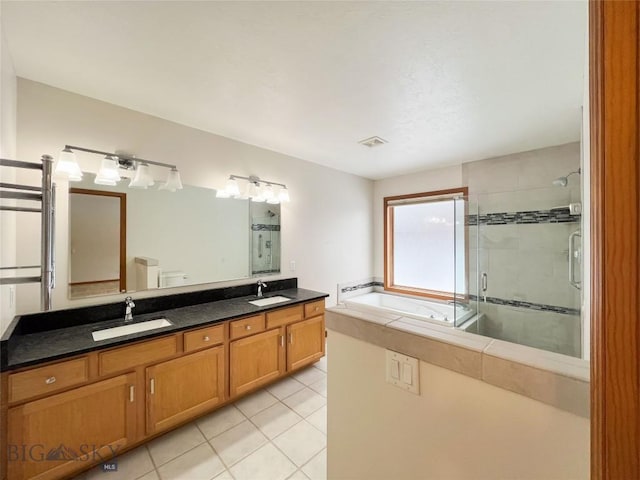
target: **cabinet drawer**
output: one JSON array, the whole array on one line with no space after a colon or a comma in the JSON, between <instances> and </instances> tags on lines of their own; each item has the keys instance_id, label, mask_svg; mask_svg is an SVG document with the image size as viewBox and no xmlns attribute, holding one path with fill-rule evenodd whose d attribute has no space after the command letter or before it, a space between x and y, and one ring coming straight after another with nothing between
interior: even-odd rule
<instances>
[{"instance_id":1,"label":"cabinet drawer","mask_svg":"<svg viewBox=\"0 0 640 480\"><path fill-rule=\"evenodd\" d=\"M18 373L8 375L9 402L15 402L29 398L58 391L62 389L83 383L87 381L89 377L88 370L88 359L85 357L73 360L49 365Z\"/></svg>"},{"instance_id":2,"label":"cabinet drawer","mask_svg":"<svg viewBox=\"0 0 640 480\"><path fill-rule=\"evenodd\" d=\"M99 354L99 371L100 375L106 375L125 370L130 369L175 355L177 351L177 336L173 335L171 336L149 341L104 352Z\"/></svg>"},{"instance_id":3,"label":"cabinet drawer","mask_svg":"<svg viewBox=\"0 0 640 480\"><path fill-rule=\"evenodd\" d=\"M222 343L224 340L224 325L215 325L217 326L203 328L187 332L184 335L184 353L189 352L203 348L216 345Z\"/></svg>"},{"instance_id":4,"label":"cabinet drawer","mask_svg":"<svg viewBox=\"0 0 640 480\"><path fill-rule=\"evenodd\" d=\"M267 325L268 329L279 326L284 325L301 320L303 317L303 307L304 306L300 305L295 306L266 313Z\"/></svg>"},{"instance_id":5,"label":"cabinet drawer","mask_svg":"<svg viewBox=\"0 0 640 480\"><path fill-rule=\"evenodd\" d=\"M230 322L230 338L233 339L241 338L256 333L258 333L265 330L265 322L264 315L258 315L256 316L248 317Z\"/></svg>"},{"instance_id":6,"label":"cabinet drawer","mask_svg":"<svg viewBox=\"0 0 640 480\"><path fill-rule=\"evenodd\" d=\"M325 307L325 303L324 298L323 300L311 302L304 305L304 312L305 318L316 316L324 313Z\"/></svg>"}]
</instances>

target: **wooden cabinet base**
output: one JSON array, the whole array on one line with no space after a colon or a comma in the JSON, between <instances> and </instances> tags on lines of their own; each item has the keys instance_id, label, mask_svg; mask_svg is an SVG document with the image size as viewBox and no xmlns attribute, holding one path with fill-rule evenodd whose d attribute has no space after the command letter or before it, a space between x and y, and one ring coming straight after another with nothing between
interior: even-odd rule
<instances>
[{"instance_id":1,"label":"wooden cabinet base","mask_svg":"<svg viewBox=\"0 0 640 480\"><path fill-rule=\"evenodd\" d=\"M135 387L135 373L123 375L9 409L8 422L9 426L7 452L8 478L12 480L35 479L42 480L59 478L111 457L135 440L135 399L131 389Z\"/></svg>"},{"instance_id":2,"label":"wooden cabinet base","mask_svg":"<svg viewBox=\"0 0 640 480\"><path fill-rule=\"evenodd\" d=\"M224 401L224 346L211 348L152 366L146 369L146 384L149 389L147 396L147 434L152 434L169 428L211 409Z\"/></svg>"}]
</instances>

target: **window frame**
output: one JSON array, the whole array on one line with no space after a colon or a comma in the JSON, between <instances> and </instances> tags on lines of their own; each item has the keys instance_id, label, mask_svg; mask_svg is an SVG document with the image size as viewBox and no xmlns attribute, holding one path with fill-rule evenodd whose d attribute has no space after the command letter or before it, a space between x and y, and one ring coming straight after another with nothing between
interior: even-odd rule
<instances>
[{"instance_id":1,"label":"window frame","mask_svg":"<svg viewBox=\"0 0 640 480\"><path fill-rule=\"evenodd\" d=\"M468 197L468 186L455 188L425 192L384 197L384 206L383 210L384 222L384 290L390 292L425 297L440 300L457 300L468 301L469 297L468 291L469 283L469 254L465 255L465 293L456 295L456 292L448 292L394 284L393 241L393 207L398 206L392 204L405 200L417 200L411 203L427 203L435 200L434 197L444 197L443 199L453 199L457 196ZM464 238L465 252L468 252L468 225L464 227ZM468 202L464 202L464 218L468 218ZM416 201L422 198L426 199L425 202Z\"/></svg>"}]
</instances>

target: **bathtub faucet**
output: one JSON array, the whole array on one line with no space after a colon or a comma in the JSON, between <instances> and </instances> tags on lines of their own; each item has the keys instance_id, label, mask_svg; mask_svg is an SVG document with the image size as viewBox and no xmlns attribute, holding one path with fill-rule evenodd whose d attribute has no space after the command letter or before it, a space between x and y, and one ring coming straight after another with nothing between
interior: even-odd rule
<instances>
[{"instance_id":1,"label":"bathtub faucet","mask_svg":"<svg viewBox=\"0 0 640 480\"><path fill-rule=\"evenodd\" d=\"M447 304L460 307L464 309L468 309L469 308L467 304L457 300L450 300L446 302L448 303Z\"/></svg>"}]
</instances>

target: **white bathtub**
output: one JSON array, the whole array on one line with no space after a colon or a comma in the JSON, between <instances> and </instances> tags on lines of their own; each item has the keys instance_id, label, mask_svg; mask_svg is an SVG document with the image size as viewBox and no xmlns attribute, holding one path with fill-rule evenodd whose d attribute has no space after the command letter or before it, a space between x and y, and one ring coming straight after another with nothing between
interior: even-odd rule
<instances>
[{"instance_id":1,"label":"white bathtub","mask_svg":"<svg viewBox=\"0 0 640 480\"><path fill-rule=\"evenodd\" d=\"M405 297L395 295L373 292L343 300L347 308L364 312L377 313L384 312L412 318L442 325L453 326L456 319L458 325L475 315L473 311L467 308L441 302Z\"/></svg>"}]
</instances>

